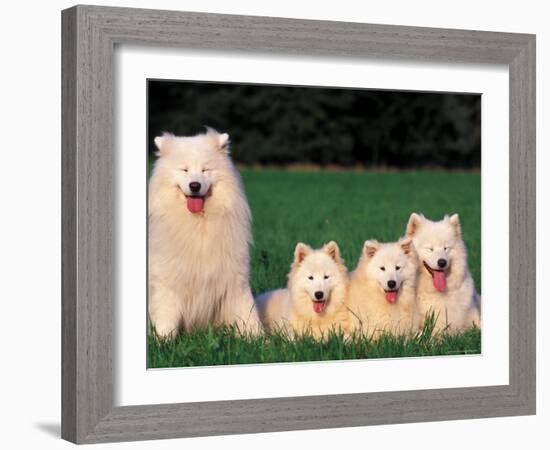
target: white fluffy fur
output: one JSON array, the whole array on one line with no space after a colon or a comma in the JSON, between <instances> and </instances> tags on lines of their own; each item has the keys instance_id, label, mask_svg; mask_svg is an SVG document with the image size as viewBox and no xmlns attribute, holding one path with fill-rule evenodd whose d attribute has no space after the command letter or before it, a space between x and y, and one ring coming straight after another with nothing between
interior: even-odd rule
<instances>
[{"instance_id":1,"label":"white fluffy fur","mask_svg":"<svg viewBox=\"0 0 550 450\"><path fill-rule=\"evenodd\" d=\"M390 243L379 243L375 241L366 241L357 267L352 274L349 288L348 305L350 312L350 326L352 330L360 331L369 335L377 335L384 331L395 334L408 333L417 329L418 325L418 313L416 305L416 277L418 265L417 255L410 239L402 239L398 242ZM395 303L391 304L386 300L385 291L390 289L387 283L391 280L396 282L397 296Z\"/></svg>"},{"instance_id":2,"label":"white fluffy fur","mask_svg":"<svg viewBox=\"0 0 550 450\"><path fill-rule=\"evenodd\" d=\"M447 327L450 332L456 332L469 328L474 324L480 326L480 299L475 289L474 282L468 269L466 248L462 238L460 222L457 214L450 217L445 216L443 220L435 222L429 220L420 214L412 213L407 226L407 236L412 239L419 257L418 281L417 286L417 301L422 320L430 310L435 313L437 317L435 332ZM430 273L422 263L426 263L430 268L437 268L437 262L440 258L449 261L446 270L446 288L445 292L439 292L435 287Z\"/></svg>"},{"instance_id":3,"label":"white fluffy fur","mask_svg":"<svg viewBox=\"0 0 550 450\"><path fill-rule=\"evenodd\" d=\"M262 321L267 328L274 329L284 329L292 335L300 335L310 333L318 339L323 337L332 330L347 330L347 308L345 304L348 282L348 275L347 270L341 258L338 245L332 241L320 249L315 250L302 243L297 244L294 257L288 277L288 284L286 289L280 289L264 293L256 298ZM326 305L323 311L319 313L315 312L313 306L315 292L323 292Z\"/></svg>"},{"instance_id":4,"label":"white fluffy fur","mask_svg":"<svg viewBox=\"0 0 550 450\"><path fill-rule=\"evenodd\" d=\"M249 284L249 245L251 241L250 212L239 175L228 154L228 136L209 129L207 133L189 137L162 136L154 139L159 151L159 157L150 180L148 209L149 215L149 316L159 336L173 336L181 329L189 330L209 324L236 324L244 331L258 331L260 326ZM201 182L201 195L205 196L204 210L199 213L191 213L185 205L191 181Z\"/></svg>"}]
</instances>

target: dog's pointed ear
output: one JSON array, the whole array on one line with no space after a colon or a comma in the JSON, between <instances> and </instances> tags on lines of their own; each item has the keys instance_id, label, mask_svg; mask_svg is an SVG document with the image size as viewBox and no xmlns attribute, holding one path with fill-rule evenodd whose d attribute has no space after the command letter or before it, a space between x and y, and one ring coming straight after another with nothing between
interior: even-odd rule
<instances>
[{"instance_id":1,"label":"dog's pointed ear","mask_svg":"<svg viewBox=\"0 0 550 450\"><path fill-rule=\"evenodd\" d=\"M335 241L331 241L323 246L323 251L326 253L337 263L341 263L341 257L340 250L338 245Z\"/></svg>"},{"instance_id":2,"label":"dog's pointed ear","mask_svg":"<svg viewBox=\"0 0 550 450\"><path fill-rule=\"evenodd\" d=\"M410 217L407 225L406 232L406 236L410 238L412 238L417 232L419 227L424 220L424 216L422 214L418 214L413 212Z\"/></svg>"},{"instance_id":3,"label":"dog's pointed ear","mask_svg":"<svg viewBox=\"0 0 550 450\"><path fill-rule=\"evenodd\" d=\"M401 248L405 255L409 256L412 254L413 248L413 244L411 238L407 237L403 237L398 242Z\"/></svg>"},{"instance_id":4,"label":"dog's pointed ear","mask_svg":"<svg viewBox=\"0 0 550 450\"><path fill-rule=\"evenodd\" d=\"M461 236L461 227L459 215L455 213L450 217L446 217L448 221L454 228L457 236Z\"/></svg>"},{"instance_id":5,"label":"dog's pointed ear","mask_svg":"<svg viewBox=\"0 0 550 450\"><path fill-rule=\"evenodd\" d=\"M375 255L379 248L380 244L375 240L366 240L363 246L363 253L367 258L371 258Z\"/></svg>"},{"instance_id":6,"label":"dog's pointed ear","mask_svg":"<svg viewBox=\"0 0 550 450\"><path fill-rule=\"evenodd\" d=\"M207 135L211 136L214 140L217 148L224 153L229 154L230 140L229 134L225 133L220 133L212 127L206 126L205 127L207 131Z\"/></svg>"},{"instance_id":7,"label":"dog's pointed ear","mask_svg":"<svg viewBox=\"0 0 550 450\"><path fill-rule=\"evenodd\" d=\"M294 264L298 265L302 263L306 256L312 251L311 247L301 242L296 245L294 253Z\"/></svg>"},{"instance_id":8,"label":"dog's pointed ear","mask_svg":"<svg viewBox=\"0 0 550 450\"><path fill-rule=\"evenodd\" d=\"M170 147L169 142L174 136L173 134L165 132L163 132L163 134L154 138L154 142L158 150L157 155L158 156L160 157L165 156L169 153L170 153Z\"/></svg>"},{"instance_id":9,"label":"dog's pointed ear","mask_svg":"<svg viewBox=\"0 0 550 450\"><path fill-rule=\"evenodd\" d=\"M218 143L220 150L228 154L229 153L229 149L230 141L229 134L225 133L223 133L218 136Z\"/></svg>"}]
</instances>

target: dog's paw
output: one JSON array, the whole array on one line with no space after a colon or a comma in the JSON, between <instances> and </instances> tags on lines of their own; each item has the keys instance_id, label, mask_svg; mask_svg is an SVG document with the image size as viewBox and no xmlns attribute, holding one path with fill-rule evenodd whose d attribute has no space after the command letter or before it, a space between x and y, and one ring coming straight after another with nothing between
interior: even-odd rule
<instances>
[{"instance_id":1,"label":"dog's paw","mask_svg":"<svg viewBox=\"0 0 550 450\"><path fill-rule=\"evenodd\" d=\"M160 340L172 340L176 338L179 332L176 326L170 323L166 323L158 322L154 324L151 330L151 335Z\"/></svg>"}]
</instances>

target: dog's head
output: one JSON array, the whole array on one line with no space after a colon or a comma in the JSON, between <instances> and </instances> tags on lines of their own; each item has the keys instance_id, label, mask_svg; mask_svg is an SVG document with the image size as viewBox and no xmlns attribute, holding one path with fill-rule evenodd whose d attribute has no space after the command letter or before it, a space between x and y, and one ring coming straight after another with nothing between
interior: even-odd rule
<instances>
[{"instance_id":1,"label":"dog's head","mask_svg":"<svg viewBox=\"0 0 550 450\"><path fill-rule=\"evenodd\" d=\"M315 250L306 244L300 243L297 244L294 252L294 258L290 275L293 287L297 288L302 292L306 292L311 302L311 306L317 314L322 314L325 310L330 301L334 288L339 285L345 282L343 274L346 270L341 257L339 248L336 242L331 241L320 249Z\"/></svg>"},{"instance_id":2,"label":"dog's head","mask_svg":"<svg viewBox=\"0 0 550 450\"><path fill-rule=\"evenodd\" d=\"M178 137L171 134L164 134L155 138L154 142L158 149L159 158L155 170L160 170L169 181L178 191L185 201L188 210L194 214L201 213L216 184L224 175L231 165L229 158L229 135L225 133L221 134L214 130L209 128L206 133L188 137Z\"/></svg>"},{"instance_id":3,"label":"dog's head","mask_svg":"<svg viewBox=\"0 0 550 450\"><path fill-rule=\"evenodd\" d=\"M381 290L383 290L388 303L393 304L397 302L399 291L406 282L410 283L415 281L417 266L417 259L412 241L408 238L403 238L397 242L391 243L380 243L374 240L369 240L364 243L362 258L366 259L367 263L366 268L366 276L372 280L376 280Z\"/></svg>"},{"instance_id":4,"label":"dog's head","mask_svg":"<svg viewBox=\"0 0 550 450\"><path fill-rule=\"evenodd\" d=\"M442 293L446 290L447 280L447 276L452 266L454 258L461 254L463 245L462 241L460 220L458 214L450 216L446 216L440 221L430 221L420 214L412 213L408 223L406 232L408 237L412 239L415 247L425 271L432 277L434 288Z\"/></svg>"}]
</instances>

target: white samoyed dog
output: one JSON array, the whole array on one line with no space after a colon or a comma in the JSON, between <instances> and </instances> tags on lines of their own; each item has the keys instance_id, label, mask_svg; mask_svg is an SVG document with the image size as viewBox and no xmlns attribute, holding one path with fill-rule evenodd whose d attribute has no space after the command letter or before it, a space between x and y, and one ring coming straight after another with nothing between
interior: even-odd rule
<instances>
[{"instance_id":1,"label":"white samoyed dog","mask_svg":"<svg viewBox=\"0 0 550 450\"><path fill-rule=\"evenodd\" d=\"M416 305L416 283L418 264L418 259L411 240L407 238L403 238L397 242L389 243L380 243L374 240L369 240L364 243L362 254L357 267L351 276L348 300L350 328L370 335L377 335L383 332L398 334L405 334L416 331L418 327L418 313Z\"/></svg>"},{"instance_id":2,"label":"white samoyed dog","mask_svg":"<svg viewBox=\"0 0 550 450\"><path fill-rule=\"evenodd\" d=\"M229 136L208 128L207 133L189 137L177 137L167 133L154 139L159 156L149 183L148 204L148 240L149 300L148 309L151 322L159 336L174 337L181 329L190 330L210 324L236 324L241 331L258 332L261 328L249 284L249 245L251 241L251 215L239 175L229 156Z\"/></svg>"},{"instance_id":3,"label":"white samoyed dog","mask_svg":"<svg viewBox=\"0 0 550 450\"><path fill-rule=\"evenodd\" d=\"M456 332L467 329L475 325L480 326L480 299L475 289L474 282L468 268L466 247L462 238L461 226L458 214L446 216L440 221L430 221L420 214L412 213L407 226L407 236L412 239L420 260L417 287L417 301L422 320L431 311L436 315L436 325L434 331L439 331L447 327L450 332Z\"/></svg>"},{"instance_id":4,"label":"white samoyed dog","mask_svg":"<svg viewBox=\"0 0 550 450\"><path fill-rule=\"evenodd\" d=\"M317 339L321 338L332 330L344 332L347 328L347 308L345 304L348 284L348 276L347 269L341 258L339 247L336 242L332 241L320 248L315 250L303 243L297 243L294 253L294 258L288 278L287 288L267 292L258 296L256 300L264 326L272 330L282 329L287 331L291 336L311 333Z\"/></svg>"}]
</instances>

